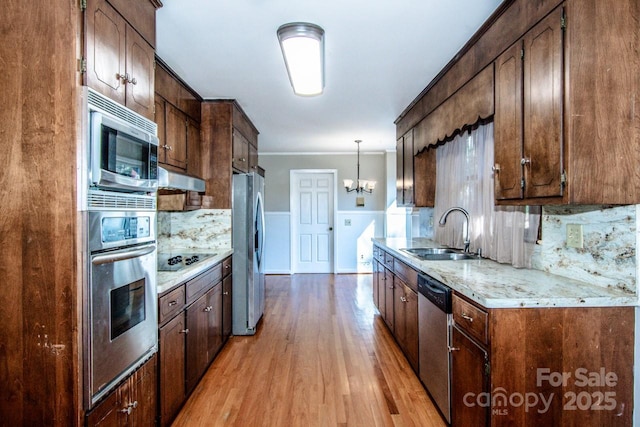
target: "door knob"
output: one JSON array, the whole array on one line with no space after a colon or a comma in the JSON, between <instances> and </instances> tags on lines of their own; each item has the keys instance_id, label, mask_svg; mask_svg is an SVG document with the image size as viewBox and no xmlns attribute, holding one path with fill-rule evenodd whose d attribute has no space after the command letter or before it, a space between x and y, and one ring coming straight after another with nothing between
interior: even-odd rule
<instances>
[{"instance_id":1,"label":"door knob","mask_svg":"<svg viewBox=\"0 0 640 427\"><path fill-rule=\"evenodd\" d=\"M332 231L333 229L333 227L329 227L329 231Z\"/></svg>"}]
</instances>

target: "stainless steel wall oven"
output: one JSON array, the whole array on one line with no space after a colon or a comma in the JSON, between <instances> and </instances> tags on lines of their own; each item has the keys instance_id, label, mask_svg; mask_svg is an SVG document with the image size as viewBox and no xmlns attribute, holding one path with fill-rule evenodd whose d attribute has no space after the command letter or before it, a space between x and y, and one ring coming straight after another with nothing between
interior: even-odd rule
<instances>
[{"instance_id":1,"label":"stainless steel wall oven","mask_svg":"<svg viewBox=\"0 0 640 427\"><path fill-rule=\"evenodd\" d=\"M86 117L84 153L79 167L83 191L80 205L83 219L83 330L84 401L85 409L90 409L157 351L157 235L156 231L157 143L155 123L87 88L86 93Z\"/></svg>"},{"instance_id":2,"label":"stainless steel wall oven","mask_svg":"<svg viewBox=\"0 0 640 427\"><path fill-rule=\"evenodd\" d=\"M156 266L157 262L156 235L156 213L151 211L131 212L98 211L89 213L89 249L90 253L87 319L87 381L87 401L89 408L123 378L133 371L157 350Z\"/></svg>"}]
</instances>

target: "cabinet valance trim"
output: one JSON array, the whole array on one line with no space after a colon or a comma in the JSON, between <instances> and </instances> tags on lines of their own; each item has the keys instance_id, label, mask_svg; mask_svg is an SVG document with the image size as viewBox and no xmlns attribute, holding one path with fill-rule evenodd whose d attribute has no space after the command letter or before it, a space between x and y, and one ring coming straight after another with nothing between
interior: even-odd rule
<instances>
[{"instance_id":1,"label":"cabinet valance trim","mask_svg":"<svg viewBox=\"0 0 640 427\"><path fill-rule=\"evenodd\" d=\"M451 139L458 134L492 118L494 111L494 72L493 63L484 69L415 126L414 131L414 153L419 153L429 146L434 146Z\"/></svg>"}]
</instances>

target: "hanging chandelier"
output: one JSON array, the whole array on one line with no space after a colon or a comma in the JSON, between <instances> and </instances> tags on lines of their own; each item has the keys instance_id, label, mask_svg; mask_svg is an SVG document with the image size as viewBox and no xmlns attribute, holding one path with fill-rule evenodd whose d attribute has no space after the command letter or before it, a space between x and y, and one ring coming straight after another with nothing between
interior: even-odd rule
<instances>
[{"instance_id":1,"label":"hanging chandelier","mask_svg":"<svg viewBox=\"0 0 640 427\"><path fill-rule=\"evenodd\" d=\"M353 188L354 181L350 179L344 179L343 182L345 188L348 193L355 191L359 194L362 193L372 193L376 185L376 181L370 180L361 180L359 176L360 168L360 164L359 160L360 156L360 146L361 140L355 140L357 147L357 169L356 186L357 187Z\"/></svg>"}]
</instances>

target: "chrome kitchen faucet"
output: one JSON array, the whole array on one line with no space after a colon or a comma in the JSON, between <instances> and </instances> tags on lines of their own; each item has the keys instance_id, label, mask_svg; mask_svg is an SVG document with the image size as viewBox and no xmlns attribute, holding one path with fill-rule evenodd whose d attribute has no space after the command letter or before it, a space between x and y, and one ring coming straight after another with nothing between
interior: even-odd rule
<instances>
[{"instance_id":1,"label":"chrome kitchen faucet","mask_svg":"<svg viewBox=\"0 0 640 427\"><path fill-rule=\"evenodd\" d=\"M459 211L464 214L466 219L465 226L463 230L464 236L464 252L467 253L469 252L470 242L469 231L469 227L470 217L468 212L464 209L460 207L452 207L445 211L442 215L439 221L440 226L444 226L446 222L446 219L449 214L454 211Z\"/></svg>"}]
</instances>

